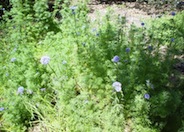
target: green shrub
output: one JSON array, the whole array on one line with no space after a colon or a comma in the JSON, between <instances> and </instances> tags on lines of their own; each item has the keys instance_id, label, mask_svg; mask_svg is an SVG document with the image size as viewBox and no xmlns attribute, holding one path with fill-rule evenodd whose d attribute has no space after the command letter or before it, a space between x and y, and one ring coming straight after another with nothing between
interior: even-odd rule
<instances>
[{"instance_id":1,"label":"green shrub","mask_svg":"<svg viewBox=\"0 0 184 132\"><path fill-rule=\"evenodd\" d=\"M5 28L2 34L7 33L7 36L1 35L0 45L4 50L0 51L2 55L0 59L0 75L3 77L0 81L0 107L1 121L3 126L2 130L11 131L25 131L32 126L39 125L41 130L56 131L115 131L119 132L127 130L135 132L154 132L163 131L168 129L175 130L182 129L183 111L183 105L181 105L184 92L182 88L183 84L181 78L178 84L174 84L170 79L175 73L173 66L176 62L174 56L183 52L183 13L172 16L169 19L163 18L153 21L150 25L147 23L140 23L141 27L137 27L132 24L129 30L125 26L125 18L114 16L113 22L110 10L102 20L98 20L93 23L87 18L88 9L85 3L76 5L68 6L68 2L63 3L61 13L63 18L54 25L57 27L52 27L55 20L51 17L51 13L47 11L46 1L43 0L30 4L29 1L22 2L12 1L13 9L5 17L11 15L12 19L6 18L6 23L1 25L1 29ZM169 119L175 119L178 125L170 125ZM167 47L165 51L161 49L163 46Z\"/></svg>"}]
</instances>

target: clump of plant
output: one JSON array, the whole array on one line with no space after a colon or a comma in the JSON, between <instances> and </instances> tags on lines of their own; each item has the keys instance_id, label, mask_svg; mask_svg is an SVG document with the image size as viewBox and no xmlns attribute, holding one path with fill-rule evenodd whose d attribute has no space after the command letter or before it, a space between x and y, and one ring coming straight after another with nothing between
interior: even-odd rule
<instances>
[{"instance_id":1,"label":"clump of plant","mask_svg":"<svg viewBox=\"0 0 184 132\"><path fill-rule=\"evenodd\" d=\"M110 12L101 20L97 20L94 24L89 20L87 16L88 9L86 3L68 6L67 2L63 4L61 12L62 18L57 26L61 32L55 32L49 28L41 27L37 29L37 25L44 24L46 20L48 13L44 4L45 1L40 1L33 4L37 10L31 9L31 10L40 12L43 18L38 13L36 17L40 21L34 21L35 26L30 26L34 19L25 19L29 23L26 27L22 27L21 23L25 23L20 14L14 14L13 22L21 24L17 27L7 31L8 35L0 40L1 47L5 46L5 50L10 52L1 51L2 54L0 64L2 78L0 82L0 89L2 92L0 95L1 102L0 107L1 120L3 125L3 129L9 131L26 131L30 126L39 125L41 130L56 131L115 131L119 132L127 130L132 131L144 131L155 132L168 129L177 130L181 127L181 120L183 120L183 107L181 104L183 96L182 83L175 85L169 80L173 74L174 56L176 52L182 50L181 45L183 43L178 40L183 40L182 33L182 25L180 17L183 18L183 15L177 15L170 19L163 22L156 21L150 26L145 22L140 23L141 27L137 27L133 25L127 30L124 17L117 17L112 22ZM169 119L175 120L179 125L170 125ZM27 16L34 15L26 11ZM167 50L160 49L165 45ZM44 36L38 37L42 32ZM12 25L10 20L7 25ZM162 32L164 29L167 33Z\"/></svg>"}]
</instances>

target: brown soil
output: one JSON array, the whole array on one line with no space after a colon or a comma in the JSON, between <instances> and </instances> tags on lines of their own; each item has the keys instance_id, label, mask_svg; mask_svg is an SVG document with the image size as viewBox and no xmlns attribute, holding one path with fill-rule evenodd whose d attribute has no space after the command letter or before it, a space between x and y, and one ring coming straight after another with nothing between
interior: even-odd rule
<instances>
[{"instance_id":1,"label":"brown soil","mask_svg":"<svg viewBox=\"0 0 184 132\"><path fill-rule=\"evenodd\" d=\"M98 17L102 17L106 14L109 7L113 10L115 15L119 15L125 17L126 17L127 23L129 25L133 23L138 26L140 26L142 21L144 21L153 18L161 17L161 16L166 14L167 16L172 11L177 11L170 5L166 4L161 6L149 5L145 3L133 2L126 2L111 0L109 4L107 4L104 2L100 2L97 0L92 0L89 5L91 12L90 11L89 16L93 22ZM97 15L98 12L98 16Z\"/></svg>"}]
</instances>

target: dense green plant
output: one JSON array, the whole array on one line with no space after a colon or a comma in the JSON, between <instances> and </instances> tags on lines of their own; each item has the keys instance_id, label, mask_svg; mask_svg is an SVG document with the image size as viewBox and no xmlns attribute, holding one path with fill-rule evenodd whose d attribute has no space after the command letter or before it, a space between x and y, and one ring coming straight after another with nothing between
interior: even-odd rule
<instances>
[{"instance_id":1,"label":"dense green plant","mask_svg":"<svg viewBox=\"0 0 184 132\"><path fill-rule=\"evenodd\" d=\"M177 84L172 82L170 78L175 74L173 67L176 61L174 55L183 52L183 13L173 16L169 19L162 18L161 20L157 20L150 24L146 23L140 23L141 27L137 27L133 25L127 30L124 17L115 17L112 22L111 10L102 20L91 23L87 16L88 10L86 3L76 5L68 6L68 2L62 4L62 19L53 25L54 20L51 13L47 11L46 1L40 1L30 4L29 1L20 2L16 1L12 1L13 9L4 16L7 23L1 24L1 29L9 26L8 30L4 29L3 34L8 33L1 36L0 47L4 49L0 51L2 55L0 59L0 74L2 78L0 81L0 115L3 126L2 130L11 131L26 131L30 126L39 125L41 130L56 131L115 131L119 132L127 130L135 132L156 132L170 129L174 131L182 128L183 112L184 107L182 104L183 92L183 80L180 79ZM175 120L178 125L170 125L170 120ZM165 51L161 48L164 46L168 48ZM11 16L11 19L5 16Z\"/></svg>"}]
</instances>

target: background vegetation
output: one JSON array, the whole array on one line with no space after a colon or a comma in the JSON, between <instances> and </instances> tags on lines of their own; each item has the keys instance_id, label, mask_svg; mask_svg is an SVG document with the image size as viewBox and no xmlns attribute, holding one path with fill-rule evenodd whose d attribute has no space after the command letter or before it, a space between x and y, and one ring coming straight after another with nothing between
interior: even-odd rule
<instances>
[{"instance_id":1,"label":"background vegetation","mask_svg":"<svg viewBox=\"0 0 184 132\"><path fill-rule=\"evenodd\" d=\"M114 131L120 132L124 131L139 132L171 132L184 131L184 106L182 102L184 101L184 81L182 65L184 61L182 57L184 49L184 12L171 12L169 17L158 18L152 21L140 23L141 27L137 27L133 25L129 28L126 27L126 18L117 16L112 20L111 13L111 9L101 21L97 20L92 23L89 19L87 15L89 11L86 0L75 5L67 1L60 0L50 1L52 5L51 7L47 0L33 1L27 0L23 1L17 0L11 0L10 4L12 8L9 10L3 10L4 14L2 17L0 28L0 74L1 78L0 83L0 131L15 132L19 132L27 131L32 127L38 125L42 131L54 132L67 131L79 131L83 132L90 131L105 131L109 132Z\"/></svg>"}]
</instances>

